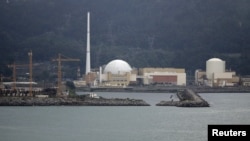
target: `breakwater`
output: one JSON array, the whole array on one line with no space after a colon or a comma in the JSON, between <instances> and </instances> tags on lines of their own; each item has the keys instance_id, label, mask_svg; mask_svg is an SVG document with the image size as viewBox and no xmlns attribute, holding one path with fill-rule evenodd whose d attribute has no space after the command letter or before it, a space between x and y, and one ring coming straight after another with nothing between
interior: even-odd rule
<instances>
[{"instance_id":1,"label":"breakwater","mask_svg":"<svg viewBox=\"0 0 250 141\"><path fill-rule=\"evenodd\" d=\"M151 105L142 100L138 99L131 99L127 98L123 99L117 98L92 98L86 97L80 96L82 97L72 98L64 97L48 98L28 97L1 97L0 100L0 106L62 106L60 105L69 106L149 106Z\"/></svg>"},{"instance_id":2,"label":"breakwater","mask_svg":"<svg viewBox=\"0 0 250 141\"><path fill-rule=\"evenodd\" d=\"M179 101L162 101L159 103L155 105L159 106L169 106L186 107L209 107L209 105L207 101L206 101L196 93L193 90L189 89L185 89L177 92L177 96L179 99Z\"/></svg>"}]
</instances>

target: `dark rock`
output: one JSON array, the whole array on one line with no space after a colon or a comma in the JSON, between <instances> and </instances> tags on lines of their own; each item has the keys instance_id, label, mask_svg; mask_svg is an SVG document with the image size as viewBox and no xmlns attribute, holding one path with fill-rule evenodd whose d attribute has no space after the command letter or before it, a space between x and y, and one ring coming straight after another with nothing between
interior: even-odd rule
<instances>
[{"instance_id":1,"label":"dark rock","mask_svg":"<svg viewBox=\"0 0 250 141\"><path fill-rule=\"evenodd\" d=\"M132 99L116 99L110 98L112 99L100 98L66 98L62 97L54 98L47 98L27 97L0 97L0 106L57 106L61 105L76 106L150 106L149 104L142 100Z\"/></svg>"},{"instance_id":2,"label":"dark rock","mask_svg":"<svg viewBox=\"0 0 250 141\"><path fill-rule=\"evenodd\" d=\"M177 93L177 97L181 100L179 101L162 101L159 103L155 105L159 106L169 106L186 107L209 107L209 106L208 102L201 98L200 95L199 95L190 89L184 89L186 90L178 91Z\"/></svg>"}]
</instances>

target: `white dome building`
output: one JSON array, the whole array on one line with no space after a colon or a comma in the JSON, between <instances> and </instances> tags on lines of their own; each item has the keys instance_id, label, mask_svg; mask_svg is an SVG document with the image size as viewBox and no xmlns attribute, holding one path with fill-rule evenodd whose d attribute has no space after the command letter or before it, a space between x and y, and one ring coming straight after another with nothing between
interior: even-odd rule
<instances>
[{"instance_id":1,"label":"white dome building","mask_svg":"<svg viewBox=\"0 0 250 141\"><path fill-rule=\"evenodd\" d=\"M126 61L120 60L116 59L118 60L114 60L108 63L105 68L104 71L104 73L108 73L110 72L112 74L123 74L128 73L132 71L132 69L128 63Z\"/></svg>"},{"instance_id":2,"label":"white dome building","mask_svg":"<svg viewBox=\"0 0 250 141\"><path fill-rule=\"evenodd\" d=\"M215 87L217 86L221 87L228 86L232 86L236 85L239 81L239 77L237 75L236 77L236 72L232 71L226 71L226 62L218 58L212 58L206 61L206 71L204 72L200 71L196 71L195 77L196 76L195 81L196 79L196 84L203 84L207 86ZM204 79L204 76L206 76L206 79Z\"/></svg>"},{"instance_id":3,"label":"white dome building","mask_svg":"<svg viewBox=\"0 0 250 141\"><path fill-rule=\"evenodd\" d=\"M222 60L218 58L212 58L206 61L206 74L208 79L212 79L214 74L223 73L225 72L225 61Z\"/></svg>"},{"instance_id":4,"label":"white dome building","mask_svg":"<svg viewBox=\"0 0 250 141\"><path fill-rule=\"evenodd\" d=\"M132 69L130 65L125 61L123 60L117 59L109 62L105 67L103 72L103 74L101 70L100 81L101 85L105 86L118 87L125 87L129 85L131 83L135 83L136 81L136 73L132 73Z\"/></svg>"}]
</instances>

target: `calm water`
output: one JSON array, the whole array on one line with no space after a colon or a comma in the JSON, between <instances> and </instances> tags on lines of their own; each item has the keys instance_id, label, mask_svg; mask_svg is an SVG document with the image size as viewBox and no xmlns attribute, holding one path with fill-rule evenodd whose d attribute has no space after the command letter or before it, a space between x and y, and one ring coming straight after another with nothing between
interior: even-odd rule
<instances>
[{"instance_id":1,"label":"calm water","mask_svg":"<svg viewBox=\"0 0 250 141\"><path fill-rule=\"evenodd\" d=\"M143 99L152 105L148 107L78 107L74 106L30 107L0 107L0 141L163 141L207 141L207 124L250 124L250 94L245 93L235 94L199 94L211 104L211 107L207 108L189 108L167 107L158 107L153 105L164 99L168 100L171 94L157 93L97 93L105 97L121 97L138 98Z\"/></svg>"}]
</instances>

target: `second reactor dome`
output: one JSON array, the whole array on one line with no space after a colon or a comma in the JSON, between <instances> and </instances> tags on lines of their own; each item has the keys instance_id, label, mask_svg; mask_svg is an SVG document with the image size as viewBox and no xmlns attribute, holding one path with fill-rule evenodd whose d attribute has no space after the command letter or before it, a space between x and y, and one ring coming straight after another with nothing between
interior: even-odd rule
<instances>
[{"instance_id":1,"label":"second reactor dome","mask_svg":"<svg viewBox=\"0 0 250 141\"><path fill-rule=\"evenodd\" d=\"M225 71L225 61L222 60L218 58L212 58L206 61L206 70L207 78L212 79L213 72L214 73L224 73Z\"/></svg>"}]
</instances>

